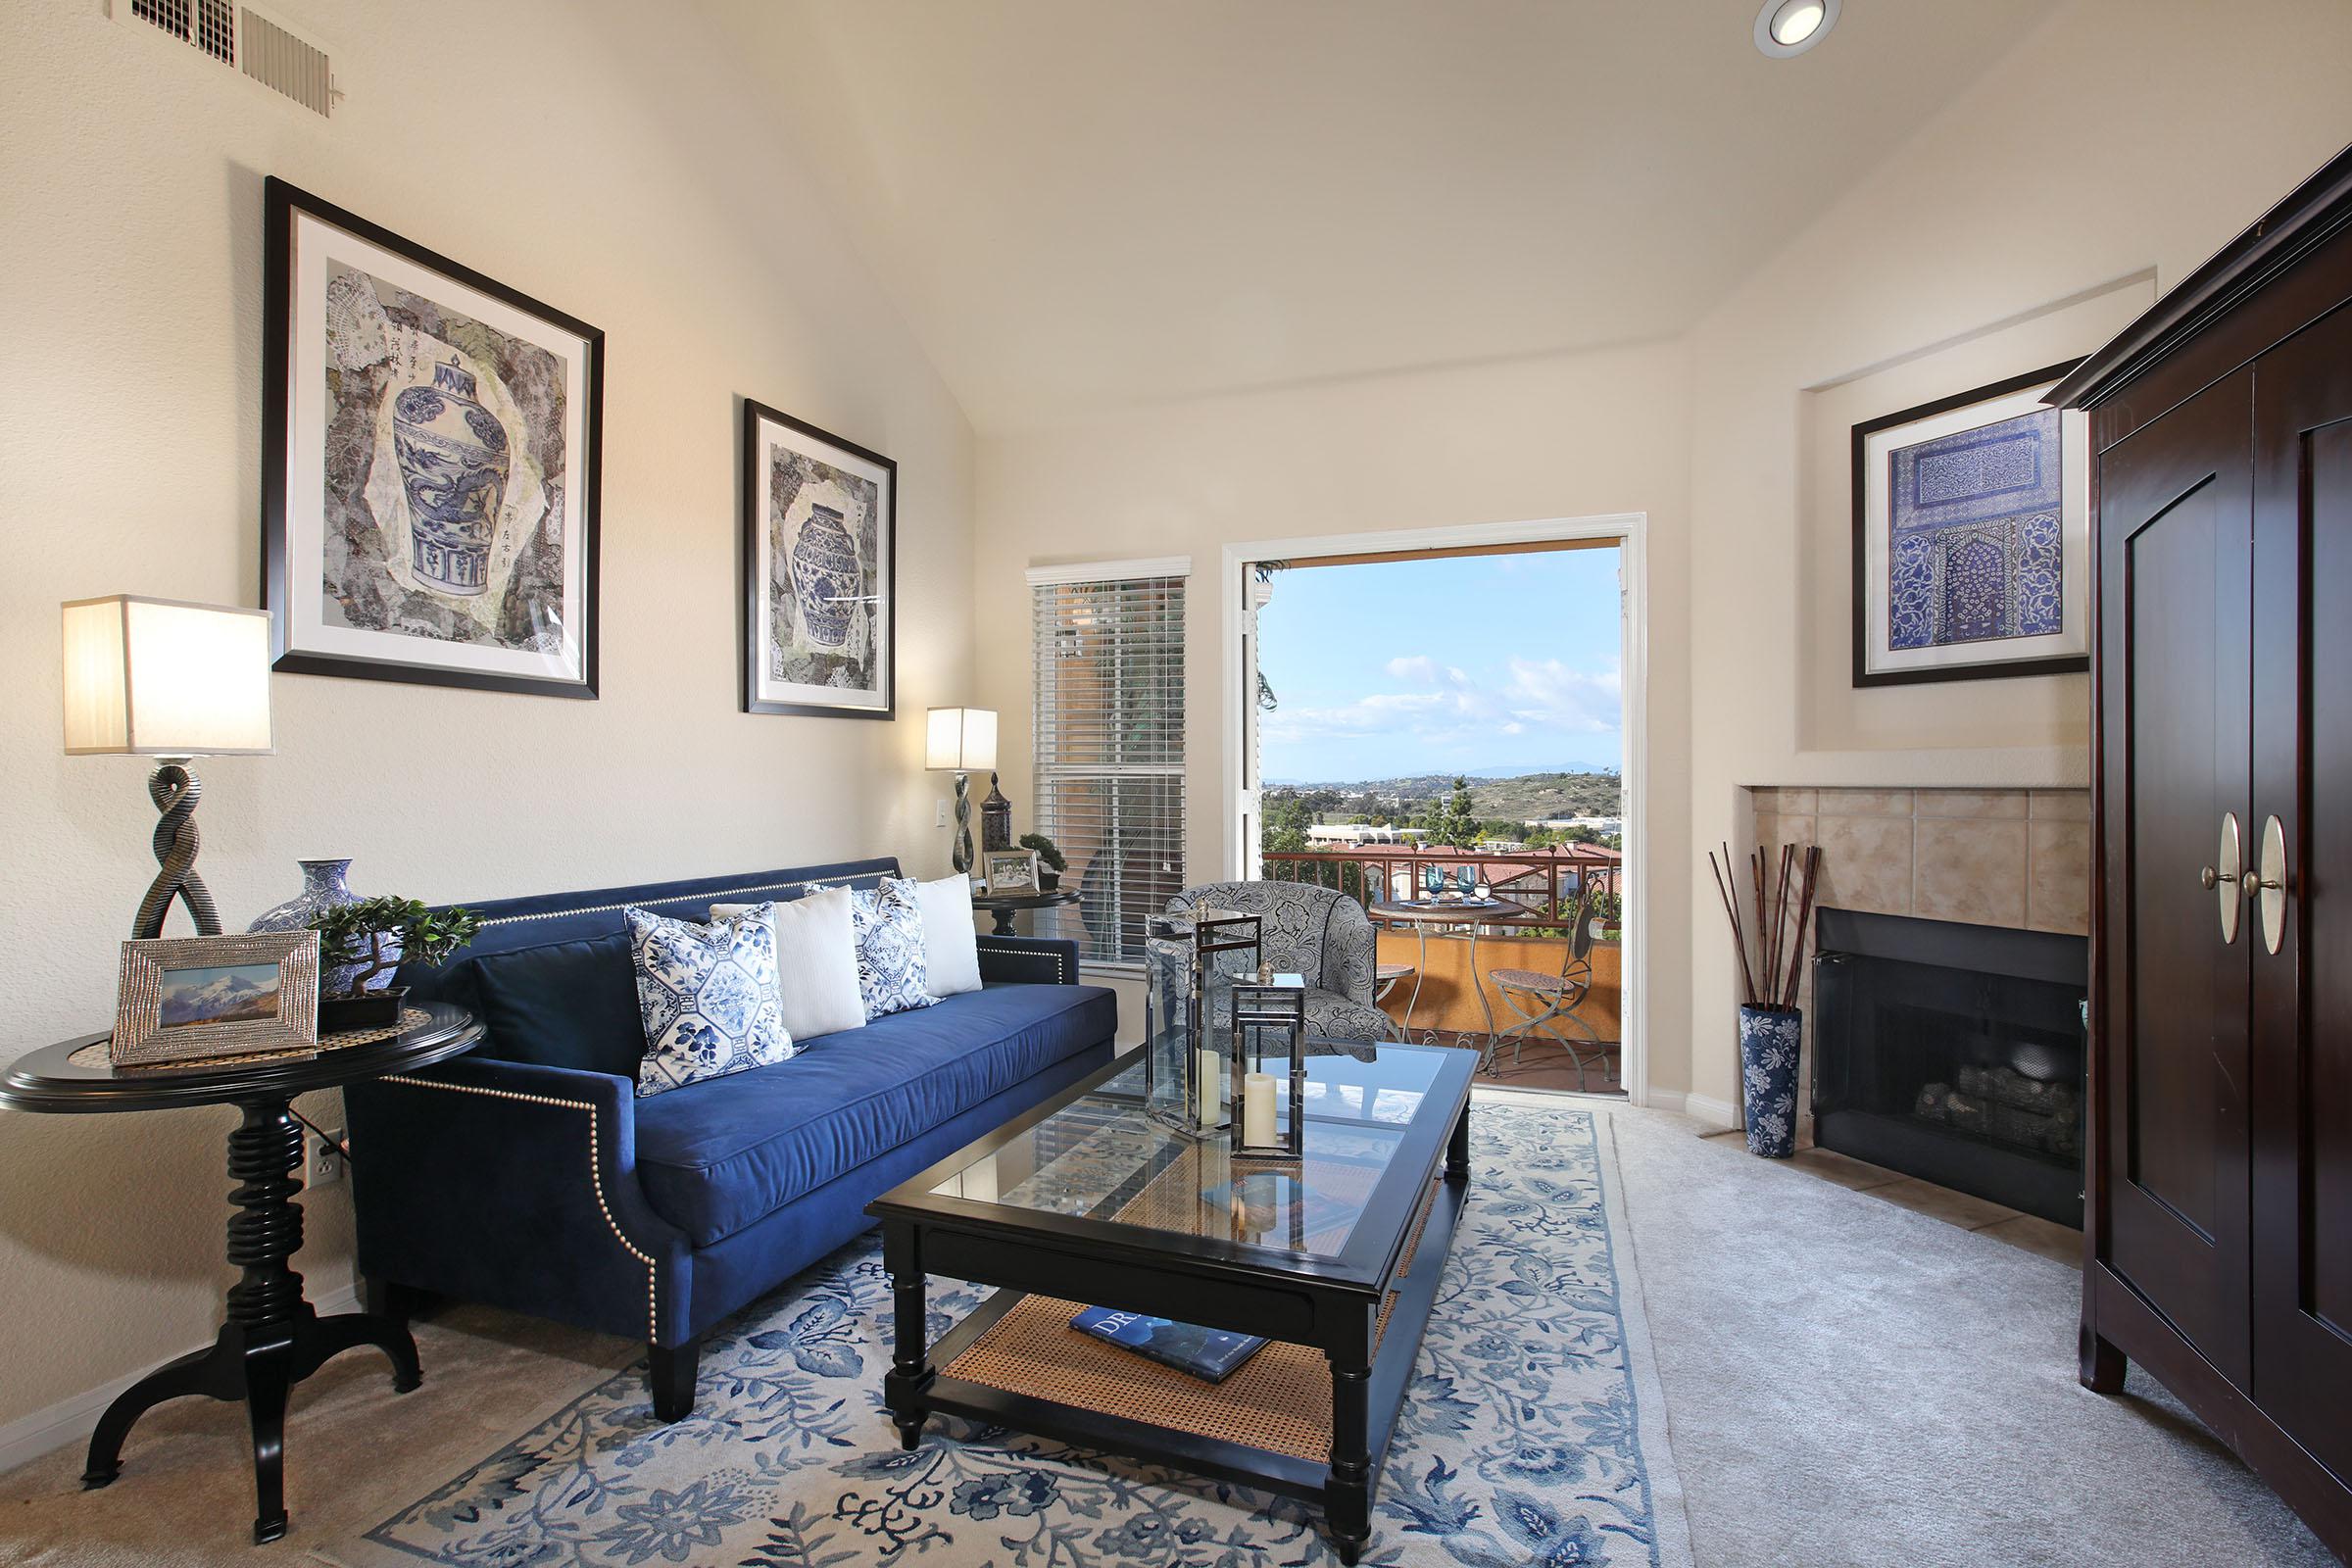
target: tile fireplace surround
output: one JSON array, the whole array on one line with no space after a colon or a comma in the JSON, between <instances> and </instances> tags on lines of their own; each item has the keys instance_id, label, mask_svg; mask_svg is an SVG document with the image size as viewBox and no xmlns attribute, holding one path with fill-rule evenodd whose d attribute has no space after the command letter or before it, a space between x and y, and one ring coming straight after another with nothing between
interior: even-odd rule
<instances>
[{"instance_id":1,"label":"tile fireplace surround","mask_svg":"<svg viewBox=\"0 0 2352 1568\"><path fill-rule=\"evenodd\" d=\"M1817 905L1860 911L2086 935L2090 896L2090 797L2085 789L1890 789L1758 787L1750 790L1755 842L1775 864L1781 845L1820 845L1823 855ZM1805 1013L1804 1056L1799 1075L1799 1143L1811 1145L1812 981L1809 951L1798 1001Z\"/></svg>"},{"instance_id":2,"label":"tile fireplace surround","mask_svg":"<svg viewBox=\"0 0 2352 1568\"><path fill-rule=\"evenodd\" d=\"M1856 910L2077 934L2087 933L2090 893L2089 793L2083 790L1778 788L1752 790L1756 843L1775 858L1782 844L1820 845L1824 855L1818 904Z\"/></svg>"}]
</instances>

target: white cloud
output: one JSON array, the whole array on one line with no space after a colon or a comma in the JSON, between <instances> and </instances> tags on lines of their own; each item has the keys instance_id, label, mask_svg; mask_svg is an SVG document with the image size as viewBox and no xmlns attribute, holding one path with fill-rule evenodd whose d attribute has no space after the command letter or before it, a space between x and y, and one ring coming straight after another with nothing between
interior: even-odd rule
<instances>
[{"instance_id":1,"label":"white cloud","mask_svg":"<svg viewBox=\"0 0 2352 1568\"><path fill-rule=\"evenodd\" d=\"M1421 686L1465 689L1472 683L1464 670L1456 666L1442 665L1426 655L1393 658L1384 666L1386 673L1395 679L1409 681Z\"/></svg>"},{"instance_id":2,"label":"white cloud","mask_svg":"<svg viewBox=\"0 0 2352 1568\"><path fill-rule=\"evenodd\" d=\"M1597 671L1576 670L1556 660L1536 661L1516 658L1510 662L1510 683L1501 697L1513 718L1532 726L1568 733L1615 732L1622 724L1622 678L1617 668Z\"/></svg>"},{"instance_id":3,"label":"white cloud","mask_svg":"<svg viewBox=\"0 0 2352 1568\"><path fill-rule=\"evenodd\" d=\"M1621 680L1617 670L1582 671L1555 661L1511 660L1508 683L1499 691L1489 691L1456 666L1444 665L1424 655L1389 660L1383 670L1391 678L1422 689L1374 693L1336 707L1282 708L1260 719L1262 741L1287 746L1321 739L1385 737L1428 749L1453 748L1486 737L1550 733L1584 735L1616 732L1621 722Z\"/></svg>"}]
</instances>

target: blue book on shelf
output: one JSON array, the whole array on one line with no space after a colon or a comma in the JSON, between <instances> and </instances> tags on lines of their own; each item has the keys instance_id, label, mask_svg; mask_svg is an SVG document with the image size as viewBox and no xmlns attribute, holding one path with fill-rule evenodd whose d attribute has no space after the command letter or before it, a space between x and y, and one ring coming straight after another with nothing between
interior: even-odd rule
<instances>
[{"instance_id":1,"label":"blue book on shelf","mask_svg":"<svg viewBox=\"0 0 2352 1568\"><path fill-rule=\"evenodd\" d=\"M1221 1382L1267 1342L1264 1338L1200 1327L1146 1314L1091 1307L1080 1310L1070 1321L1071 1327L1211 1383Z\"/></svg>"}]
</instances>

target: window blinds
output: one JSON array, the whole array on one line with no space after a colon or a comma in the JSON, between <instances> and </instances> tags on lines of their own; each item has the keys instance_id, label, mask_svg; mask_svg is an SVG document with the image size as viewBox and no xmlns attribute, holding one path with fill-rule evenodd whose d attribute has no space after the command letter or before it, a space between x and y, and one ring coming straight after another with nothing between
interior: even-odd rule
<instances>
[{"instance_id":1,"label":"window blinds","mask_svg":"<svg viewBox=\"0 0 2352 1568\"><path fill-rule=\"evenodd\" d=\"M1069 862L1061 885L1080 894L1077 907L1054 911L1062 935L1078 940L1083 959L1101 962L1142 962L1147 925L1184 886L1184 575L1162 574L1033 583L1035 808L1040 830L1055 842Z\"/></svg>"}]
</instances>

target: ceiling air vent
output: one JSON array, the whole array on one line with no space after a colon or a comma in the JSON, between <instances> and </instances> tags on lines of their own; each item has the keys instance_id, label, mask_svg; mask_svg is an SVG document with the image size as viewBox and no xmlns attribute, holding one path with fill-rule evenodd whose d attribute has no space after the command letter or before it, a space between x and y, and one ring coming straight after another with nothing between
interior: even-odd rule
<instances>
[{"instance_id":1,"label":"ceiling air vent","mask_svg":"<svg viewBox=\"0 0 2352 1568\"><path fill-rule=\"evenodd\" d=\"M270 19L231 0L127 0L127 16L193 46L222 64L240 68L243 74L324 117L330 115L334 90L328 55Z\"/></svg>"},{"instance_id":2,"label":"ceiling air vent","mask_svg":"<svg viewBox=\"0 0 2352 1568\"><path fill-rule=\"evenodd\" d=\"M328 55L247 7L241 17L242 69L246 74L322 116L329 116L332 81Z\"/></svg>"},{"instance_id":3,"label":"ceiling air vent","mask_svg":"<svg viewBox=\"0 0 2352 1568\"><path fill-rule=\"evenodd\" d=\"M235 7L232 0L131 0L131 15L227 64L234 61L233 20Z\"/></svg>"}]
</instances>

